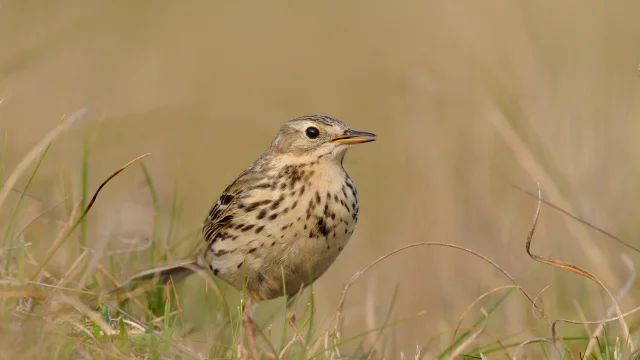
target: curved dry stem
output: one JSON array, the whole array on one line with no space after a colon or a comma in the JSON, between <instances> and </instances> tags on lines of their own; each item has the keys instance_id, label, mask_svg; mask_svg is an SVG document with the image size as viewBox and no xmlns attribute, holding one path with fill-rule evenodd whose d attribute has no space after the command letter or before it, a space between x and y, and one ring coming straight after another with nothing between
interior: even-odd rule
<instances>
[{"instance_id":1,"label":"curved dry stem","mask_svg":"<svg viewBox=\"0 0 640 360\"><path fill-rule=\"evenodd\" d=\"M507 350L507 349L503 343L497 336L490 332L485 330L481 332L481 335L484 335L490 338L504 353L506 357L506 358L510 358L510 356ZM476 331L479 329L476 327L466 326L462 326L458 328L461 330L469 331L474 332L472 331ZM421 351L426 348L422 347Z\"/></svg>"},{"instance_id":2,"label":"curved dry stem","mask_svg":"<svg viewBox=\"0 0 640 360\"><path fill-rule=\"evenodd\" d=\"M557 323L564 322L562 323L577 324L601 324L610 322L615 321L630 315L640 310L640 306L639 306L625 313L623 313L618 316L599 320L589 321L579 321L568 319L559 319L555 320L552 324L552 332L555 336L556 333L555 330Z\"/></svg>"},{"instance_id":3,"label":"curved dry stem","mask_svg":"<svg viewBox=\"0 0 640 360\"><path fill-rule=\"evenodd\" d=\"M595 276L578 266L558 260L548 258L534 254L530 250L531 244L539 216L541 207L542 199L540 185L538 182L538 200L537 207L532 227L527 237L525 246L527 254L533 259L538 262L572 272L582 276L598 284L610 297L615 308L620 325L624 333L625 339L627 346L631 352L634 350L633 344L630 340L630 336L628 327L625 321L616 299L606 286ZM552 339L554 343L556 341L555 324L560 320L555 320L552 326Z\"/></svg>"},{"instance_id":4,"label":"curved dry stem","mask_svg":"<svg viewBox=\"0 0 640 360\"><path fill-rule=\"evenodd\" d=\"M622 252L621 257L623 261L627 266L629 270L629 275L626 282L624 287L619 293L617 297L617 301L620 301L629 291L636 277L635 267L629 258ZM588 358L597 342L597 338L604 329L604 323L601 323L593 334L585 352L584 358ZM608 317L611 316L615 310L613 307L609 307L606 313Z\"/></svg>"},{"instance_id":5,"label":"curved dry stem","mask_svg":"<svg viewBox=\"0 0 640 360\"><path fill-rule=\"evenodd\" d=\"M544 305L542 300L540 297L540 296L545 290L549 288L549 286L546 286L537 294L534 300L534 303L538 303L537 302L539 298L542 305L542 309L544 312ZM533 307L532 305L532 315L538 319L541 318L544 313L540 313L540 317L537 316L536 313L536 307Z\"/></svg>"},{"instance_id":6,"label":"curved dry stem","mask_svg":"<svg viewBox=\"0 0 640 360\"><path fill-rule=\"evenodd\" d=\"M58 125L43 137L36 145L21 161L12 172L0 190L0 209L8 194L15 185L18 179L27 168L46 148L53 140L72 125L86 116L88 112L88 108L85 107L72 115Z\"/></svg>"},{"instance_id":7,"label":"curved dry stem","mask_svg":"<svg viewBox=\"0 0 640 360\"><path fill-rule=\"evenodd\" d=\"M542 310L538 308L533 299L518 283L513 277L496 263L487 257L477 252L459 245L437 242L423 242L419 243L415 243L404 246L380 257L360 271L353 275L349 282L343 288L342 294L336 311L336 315L331 324L326 331L324 336L318 339L312 350L313 354L319 348L321 339L324 338L325 345L327 343L330 333L335 333L336 337L340 336L338 327L346 298L347 293L351 286L365 273L377 264L395 254L415 247L424 246L435 246L446 247L464 251L478 257L488 263L500 272L511 281L538 311L543 315L543 319L551 326L550 320L544 314Z\"/></svg>"},{"instance_id":8,"label":"curved dry stem","mask_svg":"<svg viewBox=\"0 0 640 360\"><path fill-rule=\"evenodd\" d=\"M476 331L471 334L460 346L455 349L455 351L451 352L448 359L451 360L458 356L461 352L475 340L480 334L484 332L488 324L488 314L484 308L480 309L484 316L485 320L481 327Z\"/></svg>"},{"instance_id":9,"label":"curved dry stem","mask_svg":"<svg viewBox=\"0 0 640 360\"><path fill-rule=\"evenodd\" d=\"M515 350L513 356L512 360L516 360L517 358L518 351L520 351L520 349L528 344L536 342L548 342L554 345L554 342L552 340L545 338L533 338L535 339L530 339L523 342L518 345ZM562 354L559 349L555 346L554 347L554 348L558 353L559 359L563 358L562 357Z\"/></svg>"},{"instance_id":10,"label":"curved dry stem","mask_svg":"<svg viewBox=\"0 0 640 360\"><path fill-rule=\"evenodd\" d=\"M31 280L34 280L38 273L43 269L63 243L68 239L73 232L82 222L82 221L94 204L98 195L104 186L112 179L134 163L151 154L149 153L137 157L126 164L117 170L104 180L94 193L91 199L81 214L69 228L69 229L60 233L65 235L59 239L60 240L51 247L44 261L40 265Z\"/></svg>"},{"instance_id":11,"label":"curved dry stem","mask_svg":"<svg viewBox=\"0 0 640 360\"><path fill-rule=\"evenodd\" d=\"M521 192L532 197L537 198L541 202L555 210L598 232L628 248L636 252L640 253L640 248L636 247L624 240L601 228L594 225L589 222L578 217L565 210L549 201L542 198L534 194L515 185L512 185L512 187Z\"/></svg>"},{"instance_id":12,"label":"curved dry stem","mask_svg":"<svg viewBox=\"0 0 640 360\"><path fill-rule=\"evenodd\" d=\"M464 319L468 314L471 309L481 300L485 297L493 293L501 290L513 288L518 288L514 285L507 285L495 288L494 288L482 294L475 299L466 309L461 316L457 325L452 335L451 343L449 352L452 354L455 343L455 339Z\"/></svg>"}]
</instances>

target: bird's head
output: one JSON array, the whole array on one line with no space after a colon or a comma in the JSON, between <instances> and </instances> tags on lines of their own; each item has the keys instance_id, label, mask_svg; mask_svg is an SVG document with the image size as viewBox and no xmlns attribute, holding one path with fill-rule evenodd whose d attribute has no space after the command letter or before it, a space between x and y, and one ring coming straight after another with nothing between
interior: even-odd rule
<instances>
[{"instance_id":1,"label":"bird's head","mask_svg":"<svg viewBox=\"0 0 640 360\"><path fill-rule=\"evenodd\" d=\"M341 161L346 151L351 145L375 141L376 135L372 133L353 130L344 122L327 116L314 115L297 118L284 124L270 147L270 151L273 155L278 154L302 157L311 161L322 159Z\"/></svg>"}]
</instances>

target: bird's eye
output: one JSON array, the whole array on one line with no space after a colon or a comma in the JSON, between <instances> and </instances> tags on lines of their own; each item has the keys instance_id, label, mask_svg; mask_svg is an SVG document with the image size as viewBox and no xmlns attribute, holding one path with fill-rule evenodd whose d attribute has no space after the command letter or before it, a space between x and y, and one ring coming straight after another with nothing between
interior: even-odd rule
<instances>
[{"instance_id":1,"label":"bird's eye","mask_svg":"<svg viewBox=\"0 0 640 360\"><path fill-rule=\"evenodd\" d=\"M305 131L306 136L311 139L314 139L318 137L319 135L319 130L315 127L308 127Z\"/></svg>"}]
</instances>

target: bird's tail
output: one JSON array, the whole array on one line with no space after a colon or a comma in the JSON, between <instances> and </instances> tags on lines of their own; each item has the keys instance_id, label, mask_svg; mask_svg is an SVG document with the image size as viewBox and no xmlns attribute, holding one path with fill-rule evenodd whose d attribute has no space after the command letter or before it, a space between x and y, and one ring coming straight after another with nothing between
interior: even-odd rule
<instances>
[{"instance_id":1,"label":"bird's tail","mask_svg":"<svg viewBox=\"0 0 640 360\"><path fill-rule=\"evenodd\" d=\"M191 260L173 264L171 264L147 270L137 274L124 281L120 286L110 291L110 293L114 293L126 288L133 283L139 282L143 282L151 280L157 280L162 283L165 283L171 280L175 283L185 279L190 275L196 272L199 267L198 266L195 260Z\"/></svg>"}]
</instances>

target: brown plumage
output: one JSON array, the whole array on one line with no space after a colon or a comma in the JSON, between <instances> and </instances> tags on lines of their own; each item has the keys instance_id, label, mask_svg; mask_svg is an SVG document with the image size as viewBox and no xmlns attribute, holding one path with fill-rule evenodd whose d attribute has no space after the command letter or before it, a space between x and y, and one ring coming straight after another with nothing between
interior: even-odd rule
<instances>
[{"instance_id":1,"label":"brown plumage","mask_svg":"<svg viewBox=\"0 0 640 360\"><path fill-rule=\"evenodd\" d=\"M175 281L183 279L197 269L206 269L238 290L242 290L246 280L247 290L253 299L264 300L294 294L320 277L340 254L354 230L358 219L359 203L355 186L343 168L343 159L349 145L376 140L374 134L351 130L345 123L327 116L306 116L289 121L282 127L270 146L255 162L241 173L222 193L204 221L203 230L204 242L192 259L143 272L126 281L121 288L133 281L157 278L164 282L171 278Z\"/></svg>"}]
</instances>

